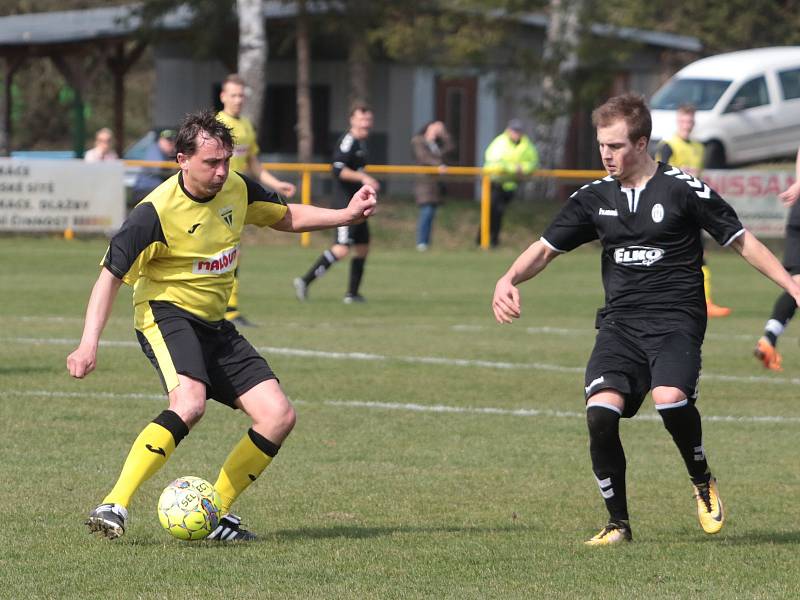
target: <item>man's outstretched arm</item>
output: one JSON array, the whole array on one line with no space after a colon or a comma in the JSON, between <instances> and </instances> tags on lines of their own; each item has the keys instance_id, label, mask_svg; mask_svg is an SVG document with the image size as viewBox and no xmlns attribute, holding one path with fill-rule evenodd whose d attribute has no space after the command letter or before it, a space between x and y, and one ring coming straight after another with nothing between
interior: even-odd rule
<instances>
[{"instance_id":1,"label":"man's outstretched arm","mask_svg":"<svg viewBox=\"0 0 800 600\"><path fill-rule=\"evenodd\" d=\"M88 302L83 333L79 346L67 358L67 367L71 376L79 379L84 377L94 370L96 366L96 357L99 340L109 316L122 281L116 277L107 268L102 268L99 276L93 288Z\"/></svg>"},{"instance_id":2,"label":"man's outstretched arm","mask_svg":"<svg viewBox=\"0 0 800 600\"><path fill-rule=\"evenodd\" d=\"M493 295L492 307L497 323L511 323L514 318L519 318L521 311L521 303L519 291L517 285L534 277L544 269L559 253L548 246L541 239L534 243L517 258L506 273L498 281Z\"/></svg>"},{"instance_id":3,"label":"man's outstretched arm","mask_svg":"<svg viewBox=\"0 0 800 600\"><path fill-rule=\"evenodd\" d=\"M729 244L736 251L750 264L789 293L800 306L800 287L770 250L751 233L746 230Z\"/></svg>"},{"instance_id":4,"label":"man's outstretched arm","mask_svg":"<svg viewBox=\"0 0 800 600\"><path fill-rule=\"evenodd\" d=\"M270 226L274 229L289 232L298 232L311 231L349 225L360 222L373 214L377 203L377 193L371 186L363 186L354 194L346 208L340 209L328 209L315 206L292 203L287 205L288 210L282 219Z\"/></svg>"}]
</instances>

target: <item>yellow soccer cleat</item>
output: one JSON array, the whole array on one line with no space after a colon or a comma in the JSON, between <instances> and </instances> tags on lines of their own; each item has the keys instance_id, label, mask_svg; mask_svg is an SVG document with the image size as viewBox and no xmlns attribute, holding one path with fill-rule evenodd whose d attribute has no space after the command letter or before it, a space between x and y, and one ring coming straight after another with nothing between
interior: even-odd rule
<instances>
[{"instance_id":1,"label":"yellow soccer cleat","mask_svg":"<svg viewBox=\"0 0 800 600\"><path fill-rule=\"evenodd\" d=\"M779 372L782 371L781 362L782 364L782 358L776 348L765 338L763 337L758 340L756 348L754 350L754 354L757 359L761 361L763 365L766 369Z\"/></svg>"},{"instance_id":2,"label":"yellow soccer cleat","mask_svg":"<svg viewBox=\"0 0 800 600\"><path fill-rule=\"evenodd\" d=\"M593 546L611 545L626 542L632 541L632 535L630 527L628 523L624 521L610 521L600 532L585 542L586 545Z\"/></svg>"},{"instance_id":3,"label":"yellow soccer cleat","mask_svg":"<svg viewBox=\"0 0 800 600\"><path fill-rule=\"evenodd\" d=\"M724 514L722 501L719 496L716 479L712 476L707 484L694 484L695 497L697 502L698 519L704 531L709 534L714 534L720 531L724 523Z\"/></svg>"}]
</instances>

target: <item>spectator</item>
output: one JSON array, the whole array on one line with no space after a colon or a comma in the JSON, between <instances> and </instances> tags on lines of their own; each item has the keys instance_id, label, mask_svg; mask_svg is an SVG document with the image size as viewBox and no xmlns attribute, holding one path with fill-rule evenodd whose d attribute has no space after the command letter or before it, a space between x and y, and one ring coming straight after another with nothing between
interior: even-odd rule
<instances>
[{"instance_id":1,"label":"spectator","mask_svg":"<svg viewBox=\"0 0 800 600\"><path fill-rule=\"evenodd\" d=\"M97 162L115 160L119 158L113 147L113 133L108 127L103 127L96 132L94 146L85 152L84 159L87 162Z\"/></svg>"},{"instance_id":2,"label":"spectator","mask_svg":"<svg viewBox=\"0 0 800 600\"><path fill-rule=\"evenodd\" d=\"M175 144L176 132L172 129L164 129L159 132L157 138L146 150L142 160L158 162L174 162L176 158L176 148ZM133 199L135 203L139 202L153 190L173 174L173 170L166 170L162 168L154 168L148 167L143 169L137 177L133 187Z\"/></svg>"},{"instance_id":3,"label":"spectator","mask_svg":"<svg viewBox=\"0 0 800 600\"><path fill-rule=\"evenodd\" d=\"M453 148L451 138L443 122L437 120L426 124L411 140L412 151L417 164L421 165L438 167L441 174L446 171L445 157ZM442 186L437 176L425 175L417 179L414 190L416 202L419 206L419 216L417 225L416 246L418 251L426 251L430 244L432 226L438 206L442 200Z\"/></svg>"},{"instance_id":4,"label":"spectator","mask_svg":"<svg viewBox=\"0 0 800 600\"><path fill-rule=\"evenodd\" d=\"M528 136L524 134L524 127L521 120L515 118L510 120L505 130L490 143L485 152L484 167L498 169L498 174L492 175L491 194L490 231L490 241L492 248L498 245L503 216L507 207L513 199L522 177L531 174L539 165L538 151ZM480 230L477 241L480 243Z\"/></svg>"}]
</instances>

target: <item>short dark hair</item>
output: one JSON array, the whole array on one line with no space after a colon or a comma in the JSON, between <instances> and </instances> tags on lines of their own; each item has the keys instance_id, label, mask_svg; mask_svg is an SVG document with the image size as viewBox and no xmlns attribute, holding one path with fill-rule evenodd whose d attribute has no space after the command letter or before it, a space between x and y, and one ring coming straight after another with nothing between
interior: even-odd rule
<instances>
[{"instance_id":1,"label":"short dark hair","mask_svg":"<svg viewBox=\"0 0 800 600\"><path fill-rule=\"evenodd\" d=\"M649 141L652 130L652 122L650 112L643 96L632 93L628 93L610 98L592 112L592 122L595 127L606 127L616 120L624 119L628 126L628 136L630 141L634 143L644 136Z\"/></svg>"},{"instance_id":2,"label":"short dark hair","mask_svg":"<svg viewBox=\"0 0 800 600\"><path fill-rule=\"evenodd\" d=\"M197 138L200 133L205 133L208 137L219 140L226 149L232 151L234 143L230 128L217 119L213 110L204 110L187 114L181 124L175 142L177 152L191 157L197 150Z\"/></svg>"},{"instance_id":3,"label":"short dark hair","mask_svg":"<svg viewBox=\"0 0 800 600\"><path fill-rule=\"evenodd\" d=\"M357 100L352 102L350 106L350 111L349 116L353 116L357 112L373 112L372 107L365 101L361 100Z\"/></svg>"}]
</instances>

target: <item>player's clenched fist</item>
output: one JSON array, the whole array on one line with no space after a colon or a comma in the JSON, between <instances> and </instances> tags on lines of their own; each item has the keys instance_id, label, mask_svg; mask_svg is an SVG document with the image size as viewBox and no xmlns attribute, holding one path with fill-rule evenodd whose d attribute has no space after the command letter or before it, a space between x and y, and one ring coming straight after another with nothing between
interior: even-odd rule
<instances>
[{"instance_id":1,"label":"player's clenched fist","mask_svg":"<svg viewBox=\"0 0 800 600\"><path fill-rule=\"evenodd\" d=\"M370 216L374 213L377 202L377 192L372 186L364 185L354 194L350 201L348 206L354 222Z\"/></svg>"},{"instance_id":2,"label":"player's clenched fist","mask_svg":"<svg viewBox=\"0 0 800 600\"><path fill-rule=\"evenodd\" d=\"M96 352L79 347L67 356L67 369L72 377L80 379L92 372L96 366Z\"/></svg>"}]
</instances>

